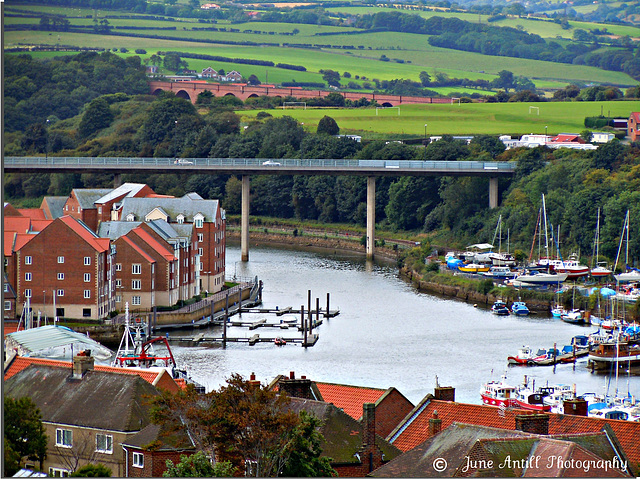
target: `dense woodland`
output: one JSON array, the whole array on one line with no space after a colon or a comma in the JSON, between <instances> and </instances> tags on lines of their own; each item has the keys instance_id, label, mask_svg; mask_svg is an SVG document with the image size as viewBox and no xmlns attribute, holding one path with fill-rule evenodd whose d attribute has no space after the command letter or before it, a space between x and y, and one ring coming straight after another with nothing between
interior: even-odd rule
<instances>
[{"instance_id":1,"label":"dense woodland","mask_svg":"<svg viewBox=\"0 0 640 479\"><path fill-rule=\"evenodd\" d=\"M110 53L87 53L46 61L34 60L28 55L8 55L5 60L5 155L181 157L416 159L454 161L467 159L480 160L518 161L517 175L511 180L500 180L501 207L489 211L487 179L442 177L386 177L377 179L376 217L380 227L432 235L434 239L461 246L492 240L498 217L502 215L503 245L508 231L511 249L519 248L529 254L543 192L546 196L549 223L560 229L560 248L564 255L575 251L587 256L592 252L598 207L602 209L600 254L615 260L626 210L631 209L630 257L640 259L640 238L636 233L640 223L640 145L614 141L593 151L555 150L544 148L507 150L496 137L476 136L469 146L446 136L424 148L393 142L375 141L364 144L333 136L340 128L329 118L319 124L318 133L308 133L292 117L274 118L265 110L245 130L233 109L269 105L270 98L252 99L247 106L237 99L200 96L197 106L170 93L155 97L141 93L147 89L136 59L123 60ZM365 224L366 217L366 179L352 176L272 176L252 177L251 214L261 216L275 216L333 223ZM43 195L68 195L73 187L111 187L112 175L82 174L4 174L5 200L37 207ZM147 183L159 193L178 195L194 190L206 198L219 198L229 214L240 213L241 180L232 176L159 174L155 175L123 175L123 180ZM128 76L136 80L118 84L116 79ZM99 76L112 81L82 82ZM570 95L583 93L572 88Z\"/></svg>"}]
</instances>

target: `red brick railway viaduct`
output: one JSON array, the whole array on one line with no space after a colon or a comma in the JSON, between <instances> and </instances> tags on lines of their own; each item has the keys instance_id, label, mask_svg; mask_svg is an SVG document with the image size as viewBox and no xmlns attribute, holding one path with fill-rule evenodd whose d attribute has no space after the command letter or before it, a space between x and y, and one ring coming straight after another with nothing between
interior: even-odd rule
<instances>
[{"instance_id":1,"label":"red brick railway viaduct","mask_svg":"<svg viewBox=\"0 0 640 479\"><path fill-rule=\"evenodd\" d=\"M161 91L172 91L178 96L189 100L194 104L199 94L205 91L211 91L214 96L225 96L232 95L244 101L249 98L263 96L284 97L291 96L299 99L324 97L335 92L320 90L305 90L299 87L250 86L245 84L224 84L181 81L177 82L161 81L150 81L149 85L152 94L157 94ZM352 92L337 92L347 99L354 101L364 98L370 101L374 100L379 104L386 107L410 104L450 103L451 99L447 98L418 97Z\"/></svg>"}]
</instances>

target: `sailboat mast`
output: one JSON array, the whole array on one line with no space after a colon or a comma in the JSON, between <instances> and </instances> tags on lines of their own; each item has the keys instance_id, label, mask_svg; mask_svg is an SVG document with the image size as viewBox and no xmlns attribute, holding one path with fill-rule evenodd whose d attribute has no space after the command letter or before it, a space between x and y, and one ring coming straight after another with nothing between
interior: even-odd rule
<instances>
[{"instance_id":1,"label":"sailboat mast","mask_svg":"<svg viewBox=\"0 0 640 479\"><path fill-rule=\"evenodd\" d=\"M544 218L545 234L545 255L548 259L549 258L549 254L548 235L548 229L546 212L545 197L543 193L542 195L542 205Z\"/></svg>"}]
</instances>

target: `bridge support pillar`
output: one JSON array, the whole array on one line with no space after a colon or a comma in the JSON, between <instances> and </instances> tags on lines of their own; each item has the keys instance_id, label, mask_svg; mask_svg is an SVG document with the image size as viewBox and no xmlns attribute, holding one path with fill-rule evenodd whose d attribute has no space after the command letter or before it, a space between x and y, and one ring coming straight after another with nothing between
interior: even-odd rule
<instances>
[{"instance_id":1,"label":"bridge support pillar","mask_svg":"<svg viewBox=\"0 0 640 479\"><path fill-rule=\"evenodd\" d=\"M498 178L492 177L489 181L489 207L492 209L498 207Z\"/></svg>"},{"instance_id":2,"label":"bridge support pillar","mask_svg":"<svg viewBox=\"0 0 640 479\"><path fill-rule=\"evenodd\" d=\"M114 188L117 188L122 185L122 178L120 173L116 173L115 175L114 173L113 184Z\"/></svg>"},{"instance_id":3,"label":"bridge support pillar","mask_svg":"<svg viewBox=\"0 0 640 479\"><path fill-rule=\"evenodd\" d=\"M370 175L367 179L367 225L366 248L366 255L367 259L371 260L374 258L375 238L375 184L376 178Z\"/></svg>"},{"instance_id":4,"label":"bridge support pillar","mask_svg":"<svg viewBox=\"0 0 640 479\"><path fill-rule=\"evenodd\" d=\"M250 199L250 175L242 175L242 182L241 205L241 260L245 262L249 260L249 221Z\"/></svg>"}]
</instances>

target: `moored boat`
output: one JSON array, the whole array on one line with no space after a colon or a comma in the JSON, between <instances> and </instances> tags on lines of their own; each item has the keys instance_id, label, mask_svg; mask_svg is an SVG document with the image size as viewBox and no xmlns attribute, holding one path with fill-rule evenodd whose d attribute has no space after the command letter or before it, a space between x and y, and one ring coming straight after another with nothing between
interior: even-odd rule
<instances>
[{"instance_id":1,"label":"moored boat","mask_svg":"<svg viewBox=\"0 0 640 479\"><path fill-rule=\"evenodd\" d=\"M501 300L496 300L492 306L491 309L492 312L497 315L505 315L505 316L510 314L505 302Z\"/></svg>"},{"instance_id":2,"label":"moored boat","mask_svg":"<svg viewBox=\"0 0 640 479\"><path fill-rule=\"evenodd\" d=\"M530 311L525 302L519 301L517 301L512 303L511 308L511 312L516 315L522 316L529 315Z\"/></svg>"},{"instance_id":3,"label":"moored boat","mask_svg":"<svg viewBox=\"0 0 640 479\"><path fill-rule=\"evenodd\" d=\"M472 263L463 264L458 266L458 270L462 272L471 273L478 273L489 272L490 266L486 264Z\"/></svg>"},{"instance_id":4,"label":"moored boat","mask_svg":"<svg viewBox=\"0 0 640 479\"><path fill-rule=\"evenodd\" d=\"M511 407L517 405L516 398L517 387L510 385L505 382L505 377L503 376L500 381L492 381L485 383L481 389L480 393L483 403L489 405Z\"/></svg>"},{"instance_id":5,"label":"moored boat","mask_svg":"<svg viewBox=\"0 0 640 479\"><path fill-rule=\"evenodd\" d=\"M519 282L539 285L556 285L565 281L568 277L568 273L549 273L539 272L534 270L532 271L526 271L522 274L514 278Z\"/></svg>"},{"instance_id":6,"label":"moored boat","mask_svg":"<svg viewBox=\"0 0 640 479\"><path fill-rule=\"evenodd\" d=\"M571 309L573 310L563 312L560 317L562 321L574 324L582 324L585 322L584 318L583 311L576 309Z\"/></svg>"},{"instance_id":7,"label":"moored boat","mask_svg":"<svg viewBox=\"0 0 640 479\"><path fill-rule=\"evenodd\" d=\"M516 277L517 273L513 271L507 266L491 266L489 271L482 273L483 275L491 278L500 279L512 279Z\"/></svg>"},{"instance_id":8,"label":"moored boat","mask_svg":"<svg viewBox=\"0 0 640 479\"><path fill-rule=\"evenodd\" d=\"M561 318L561 316L567 312L563 305L561 304L556 304L551 310L552 317Z\"/></svg>"},{"instance_id":9,"label":"moored boat","mask_svg":"<svg viewBox=\"0 0 640 479\"><path fill-rule=\"evenodd\" d=\"M615 367L629 367L640 364L640 344L634 343L616 341L614 342L603 342L598 344L589 352L588 359L589 365L594 369L609 369Z\"/></svg>"},{"instance_id":10,"label":"moored boat","mask_svg":"<svg viewBox=\"0 0 640 479\"><path fill-rule=\"evenodd\" d=\"M528 346L524 346L519 349L517 354L514 356L510 356L507 358L508 364L513 365L535 365L537 361L547 359L546 350L540 350L534 353L534 351Z\"/></svg>"}]
</instances>

